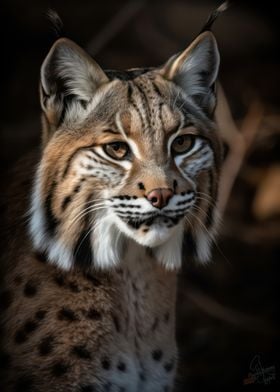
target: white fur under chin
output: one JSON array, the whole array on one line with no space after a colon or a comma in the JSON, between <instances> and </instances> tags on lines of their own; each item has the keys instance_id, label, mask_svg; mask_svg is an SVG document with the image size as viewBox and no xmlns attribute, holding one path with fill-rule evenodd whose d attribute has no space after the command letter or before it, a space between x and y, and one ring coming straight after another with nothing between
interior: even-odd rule
<instances>
[{"instance_id":1,"label":"white fur under chin","mask_svg":"<svg viewBox=\"0 0 280 392\"><path fill-rule=\"evenodd\" d=\"M122 232L128 237L132 239L139 244L145 247L152 248L154 251L155 258L163 265L168 269L172 270L180 268L182 259L182 244L184 232L184 228L182 223L172 228L163 227L159 224L155 224L151 226L149 231L142 236L138 235L132 230L120 219L116 217L114 225L118 226L118 231Z\"/></svg>"},{"instance_id":2,"label":"white fur under chin","mask_svg":"<svg viewBox=\"0 0 280 392\"><path fill-rule=\"evenodd\" d=\"M154 253L155 257L166 269L171 270L179 269L181 267L182 259L182 245L184 233L184 228L182 223L175 227L172 234L166 242L156 248Z\"/></svg>"}]
</instances>

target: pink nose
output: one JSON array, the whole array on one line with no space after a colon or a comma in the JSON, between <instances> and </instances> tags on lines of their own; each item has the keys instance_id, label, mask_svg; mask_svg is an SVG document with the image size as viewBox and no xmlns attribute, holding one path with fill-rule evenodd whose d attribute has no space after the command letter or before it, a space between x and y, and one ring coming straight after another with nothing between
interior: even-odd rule
<instances>
[{"instance_id":1,"label":"pink nose","mask_svg":"<svg viewBox=\"0 0 280 392\"><path fill-rule=\"evenodd\" d=\"M165 188L157 188L148 193L147 198L151 204L155 207L160 209L166 206L173 195L173 191L171 189Z\"/></svg>"}]
</instances>

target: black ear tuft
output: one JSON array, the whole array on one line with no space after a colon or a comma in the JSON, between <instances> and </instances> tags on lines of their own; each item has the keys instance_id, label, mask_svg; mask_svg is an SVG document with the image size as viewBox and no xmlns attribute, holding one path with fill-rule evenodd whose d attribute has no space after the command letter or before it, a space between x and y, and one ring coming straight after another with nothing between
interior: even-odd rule
<instances>
[{"instance_id":1,"label":"black ear tuft","mask_svg":"<svg viewBox=\"0 0 280 392\"><path fill-rule=\"evenodd\" d=\"M49 21L52 28L54 34L56 38L59 38L63 36L61 35L65 35L63 29L63 23L59 15L56 11L52 9L48 9L45 15L46 15L47 20Z\"/></svg>"},{"instance_id":2,"label":"black ear tuft","mask_svg":"<svg viewBox=\"0 0 280 392\"><path fill-rule=\"evenodd\" d=\"M221 4L218 8L213 11L212 11L203 27L200 32L200 34L206 31L210 31L212 27L213 24L219 16L219 15L225 11L230 7L231 3L231 1L229 0L227 0Z\"/></svg>"}]
</instances>

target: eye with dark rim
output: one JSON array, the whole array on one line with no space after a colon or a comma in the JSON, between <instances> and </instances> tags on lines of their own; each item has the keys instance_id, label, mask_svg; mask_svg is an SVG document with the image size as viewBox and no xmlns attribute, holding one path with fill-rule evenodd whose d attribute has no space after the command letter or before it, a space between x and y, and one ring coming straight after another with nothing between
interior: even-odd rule
<instances>
[{"instance_id":1,"label":"eye with dark rim","mask_svg":"<svg viewBox=\"0 0 280 392\"><path fill-rule=\"evenodd\" d=\"M122 160L128 157L130 150L128 145L124 142L114 142L107 144L103 145L103 149L106 154L113 159Z\"/></svg>"},{"instance_id":2,"label":"eye with dark rim","mask_svg":"<svg viewBox=\"0 0 280 392\"><path fill-rule=\"evenodd\" d=\"M181 135L177 137L176 137L172 143L171 148L172 152L174 155L183 154L191 150L194 144L195 140L195 136L193 135Z\"/></svg>"}]
</instances>

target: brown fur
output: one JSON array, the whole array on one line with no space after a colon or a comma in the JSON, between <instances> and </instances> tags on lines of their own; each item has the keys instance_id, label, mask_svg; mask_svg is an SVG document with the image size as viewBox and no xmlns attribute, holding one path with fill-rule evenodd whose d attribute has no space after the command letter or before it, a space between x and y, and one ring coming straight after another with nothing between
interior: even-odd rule
<instances>
[{"instance_id":1,"label":"brown fur","mask_svg":"<svg viewBox=\"0 0 280 392\"><path fill-rule=\"evenodd\" d=\"M104 196L104 189L109 192L108 199L138 199L145 203L148 195L153 189L167 189L178 198L194 191L194 181L197 187L198 196L192 212L182 226L198 245L205 242L200 229L206 237L215 229L215 219L208 219L214 210L218 192L218 183L221 160L221 142L215 125L211 119L215 98L212 91L209 105L203 97L203 110L195 104L185 107L180 88L168 78L175 76L200 42L198 38L190 49L185 52L172 65L172 61L159 70L151 70L128 80L109 80L100 68L74 44L65 40L58 40L44 63L41 90L41 101L43 112L43 150L41 156L30 160L14 178L11 193L5 226L7 230L7 244L3 259L5 277L0 299L2 314L2 390L8 392L23 391L44 392L55 391L84 392L96 391L127 392L147 392L172 391L175 374L177 355L175 332L176 266L167 268L157 261L157 248L146 247L126 238L123 243L120 259L107 269L94 264L85 265L75 258L89 233L79 239L100 212L83 215L87 203ZM57 70L83 102L71 101L61 121L63 103L53 96L59 87L43 77L50 74L52 56L64 56L66 51L59 52L66 45L74 62L84 57L81 68L86 68L97 91L92 100L86 101L93 85L82 84L80 75L72 84L61 70ZM129 169L113 160L103 158L102 164L107 167L103 174L90 174L92 169L86 162L87 155L99 147L112 142L124 142L128 138L133 146ZM197 152L182 159L179 166L169 154L168 145L170 138L177 133L205 141L200 150L206 146L213 156L213 162L195 171L204 158ZM27 228L31 192L41 202L33 208L41 211L48 219L50 234L33 232L30 237ZM73 261L62 259L63 265L59 264L46 244L47 240L54 247L62 244L73 252ZM134 227L135 238L145 237L150 227L147 223L139 227ZM204 33L200 40L205 40L216 50L214 39ZM31 189L36 164L39 187ZM90 241L85 255L94 253L94 246ZM193 168L189 178L181 171ZM184 259L190 257L190 247L185 250ZM40 230L47 230L46 225L41 224ZM216 68L208 74L216 76ZM98 241L106 241L100 233Z\"/></svg>"}]
</instances>

